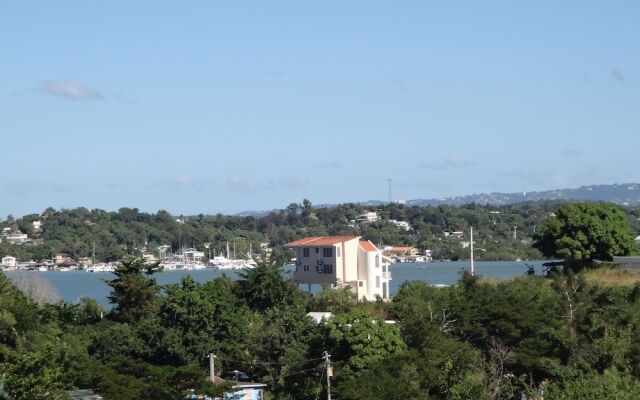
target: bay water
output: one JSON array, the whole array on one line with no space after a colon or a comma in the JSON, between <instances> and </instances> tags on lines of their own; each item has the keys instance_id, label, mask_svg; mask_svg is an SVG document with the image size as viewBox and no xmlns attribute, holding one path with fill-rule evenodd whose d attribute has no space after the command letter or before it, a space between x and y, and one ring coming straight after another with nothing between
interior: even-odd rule
<instances>
[{"instance_id":1,"label":"bay water","mask_svg":"<svg viewBox=\"0 0 640 400\"><path fill-rule=\"evenodd\" d=\"M21 274L38 274L56 288L60 296L65 302L74 303L83 297L95 299L98 303L108 309L112 308L107 299L111 288L103 281L113 279L115 275L108 273L94 273L82 271L52 272L26 271L20 271ZM457 262L399 263L390 265L390 270L392 277L390 284L390 291L391 297L397 293L401 284L407 281L421 281L434 285L450 285L458 282L462 270L469 270L469 261L459 261ZM542 274L542 261L528 261L524 262L504 261L475 261L475 274L483 278L508 279L525 275L529 265L534 267L536 274ZM238 271L231 270L221 271L210 269L200 270L180 270L164 271L153 276L160 285L178 283L185 276L189 275L196 281L202 283L216 278L225 275L234 280L238 279ZM285 268L283 272L286 276L292 276L294 270ZM17 272L5 272L6 276L10 278ZM306 290L308 285L301 285L301 289ZM312 291L317 291L318 287L312 287Z\"/></svg>"}]
</instances>

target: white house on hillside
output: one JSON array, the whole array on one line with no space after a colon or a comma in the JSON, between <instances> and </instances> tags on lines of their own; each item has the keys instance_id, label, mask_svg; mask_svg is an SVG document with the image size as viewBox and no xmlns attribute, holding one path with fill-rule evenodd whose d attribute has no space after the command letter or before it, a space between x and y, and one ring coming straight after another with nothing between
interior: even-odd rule
<instances>
[{"instance_id":1,"label":"white house on hillside","mask_svg":"<svg viewBox=\"0 0 640 400\"><path fill-rule=\"evenodd\" d=\"M362 240L357 236L327 236L325 237L310 237L291 242L287 246L296 249L296 270L294 278L297 282L308 284L330 284L334 286L350 286L356 294L359 300L365 299L373 300L378 297L389 300L389 282L392 278L388 268L392 260L387 257L369 241Z\"/></svg>"},{"instance_id":2,"label":"white house on hillside","mask_svg":"<svg viewBox=\"0 0 640 400\"><path fill-rule=\"evenodd\" d=\"M10 256L6 256L2 258L1 263L2 265L6 267L15 268L17 265L17 261L16 257Z\"/></svg>"}]
</instances>

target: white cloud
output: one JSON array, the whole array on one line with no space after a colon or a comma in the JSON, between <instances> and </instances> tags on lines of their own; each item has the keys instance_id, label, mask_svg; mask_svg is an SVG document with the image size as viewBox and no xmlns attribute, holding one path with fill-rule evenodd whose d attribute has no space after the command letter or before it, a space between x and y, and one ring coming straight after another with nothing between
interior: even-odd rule
<instances>
[{"instance_id":1,"label":"white cloud","mask_svg":"<svg viewBox=\"0 0 640 400\"><path fill-rule=\"evenodd\" d=\"M43 82L40 86L40 91L45 94L66 99L75 101L92 100L105 100L101 93L94 89L85 86L77 82L69 80L63 81L51 81Z\"/></svg>"}]
</instances>

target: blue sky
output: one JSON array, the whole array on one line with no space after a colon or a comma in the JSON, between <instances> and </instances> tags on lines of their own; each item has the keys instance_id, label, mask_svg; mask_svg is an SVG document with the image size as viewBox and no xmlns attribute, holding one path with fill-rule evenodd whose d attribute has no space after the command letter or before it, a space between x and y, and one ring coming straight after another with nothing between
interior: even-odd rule
<instances>
[{"instance_id":1,"label":"blue sky","mask_svg":"<svg viewBox=\"0 0 640 400\"><path fill-rule=\"evenodd\" d=\"M308 197L315 204L387 198L387 178L392 178L395 199L427 198L495 191L531 191L593 184L640 181L637 158L640 141L640 3L633 1L459 1L379 1L89 2L84 1L26 2L0 3L0 126L2 169L0 176L0 216L40 212L49 206L115 209L125 206L150 211L164 209L177 214L232 213L244 210L280 208Z\"/></svg>"}]
</instances>

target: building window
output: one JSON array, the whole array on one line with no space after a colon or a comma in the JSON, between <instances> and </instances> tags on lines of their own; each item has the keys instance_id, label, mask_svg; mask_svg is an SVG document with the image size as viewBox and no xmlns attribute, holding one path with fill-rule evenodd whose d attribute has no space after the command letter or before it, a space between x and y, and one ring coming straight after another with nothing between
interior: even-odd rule
<instances>
[{"instance_id":1,"label":"building window","mask_svg":"<svg viewBox=\"0 0 640 400\"><path fill-rule=\"evenodd\" d=\"M303 248L303 257L309 257L309 248Z\"/></svg>"},{"instance_id":2,"label":"building window","mask_svg":"<svg viewBox=\"0 0 640 400\"><path fill-rule=\"evenodd\" d=\"M376 276L376 288L380 288L380 276Z\"/></svg>"},{"instance_id":3,"label":"building window","mask_svg":"<svg viewBox=\"0 0 640 400\"><path fill-rule=\"evenodd\" d=\"M337 257L341 257L341 248L339 247L336 248L336 253Z\"/></svg>"},{"instance_id":4,"label":"building window","mask_svg":"<svg viewBox=\"0 0 640 400\"><path fill-rule=\"evenodd\" d=\"M323 268L323 272L326 274L333 274L333 265L331 264L324 264Z\"/></svg>"},{"instance_id":5,"label":"building window","mask_svg":"<svg viewBox=\"0 0 640 400\"><path fill-rule=\"evenodd\" d=\"M320 265L318 263L316 266L316 271L317 273L321 273L322 271L322 269Z\"/></svg>"},{"instance_id":6,"label":"building window","mask_svg":"<svg viewBox=\"0 0 640 400\"><path fill-rule=\"evenodd\" d=\"M323 248L323 257L333 257L333 248Z\"/></svg>"},{"instance_id":7,"label":"building window","mask_svg":"<svg viewBox=\"0 0 640 400\"><path fill-rule=\"evenodd\" d=\"M319 248L315 248L315 252L316 254L319 253Z\"/></svg>"},{"instance_id":8,"label":"building window","mask_svg":"<svg viewBox=\"0 0 640 400\"><path fill-rule=\"evenodd\" d=\"M358 284L359 287L363 287L364 283L363 281L359 281Z\"/></svg>"},{"instance_id":9,"label":"building window","mask_svg":"<svg viewBox=\"0 0 640 400\"><path fill-rule=\"evenodd\" d=\"M304 272L309 272L309 269L310 271L309 265L304 265Z\"/></svg>"}]
</instances>

